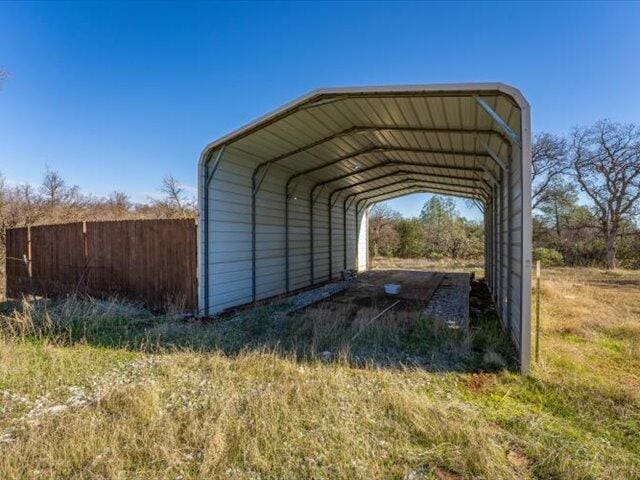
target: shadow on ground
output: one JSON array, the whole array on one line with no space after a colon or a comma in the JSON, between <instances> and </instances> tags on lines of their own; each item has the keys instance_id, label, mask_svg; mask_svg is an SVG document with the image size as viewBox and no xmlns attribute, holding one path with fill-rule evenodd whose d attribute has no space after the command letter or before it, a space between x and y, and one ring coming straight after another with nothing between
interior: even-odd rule
<instances>
[{"instance_id":1,"label":"shadow on ground","mask_svg":"<svg viewBox=\"0 0 640 480\"><path fill-rule=\"evenodd\" d=\"M488 291L482 283L482 290L474 296L485 298L484 302L467 328L455 328L426 317L422 306L390 312L371 322L371 315L354 315L349 312L360 310L347 303L340 306L346 311L341 312L329 301L319 303L310 308L291 315L281 314L287 307L286 303L268 307L260 307L227 319L203 319L175 316L157 316L130 304L72 297L62 301L41 301L31 304L6 302L0 306L0 328L14 335L43 338L63 344L84 343L107 348L122 348L156 353L184 349L206 352L216 351L232 356L251 350L272 351L300 362L334 361L360 368L422 368L430 371L471 372L516 369L516 353L500 326L498 318L490 303Z\"/></svg>"}]
</instances>

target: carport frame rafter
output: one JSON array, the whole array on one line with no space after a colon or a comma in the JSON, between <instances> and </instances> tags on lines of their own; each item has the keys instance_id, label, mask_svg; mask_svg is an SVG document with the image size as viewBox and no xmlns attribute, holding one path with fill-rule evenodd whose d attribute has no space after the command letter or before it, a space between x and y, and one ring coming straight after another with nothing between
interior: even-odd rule
<instances>
[{"instance_id":1,"label":"carport frame rafter","mask_svg":"<svg viewBox=\"0 0 640 480\"><path fill-rule=\"evenodd\" d=\"M308 169L289 176L286 182L284 195L285 205L285 292L290 293L289 240L289 201L291 197L290 188L293 181L306 175L351 158L376 151L383 147L372 147L354 155L345 156L332 160L325 164ZM483 170L470 167L461 167L451 166L435 163L423 163L386 159L377 164L350 172L323 182L317 183L312 187L311 194L312 199L316 189L334 182L381 168L397 166L448 170L479 172ZM316 201L311 201L310 210L310 241L311 245L310 252L311 257L310 278L315 278L313 260L314 251L313 246L314 239L313 230L313 205ZM423 149L410 149L414 153L443 154L439 151ZM465 155L474 156L485 156L491 158L487 153L465 152ZM255 210L255 191L252 201L252 211ZM255 223L252 223L252 231L255 232ZM389 151L401 151L394 147ZM255 303L255 287L253 293ZM256 217L252 213L252 218ZM444 175L448 178L452 177Z\"/></svg>"},{"instance_id":2,"label":"carport frame rafter","mask_svg":"<svg viewBox=\"0 0 640 480\"><path fill-rule=\"evenodd\" d=\"M455 170L478 172L482 170L468 167L445 166L441 164L424 164L413 162L409 162L390 160L385 160L379 164L373 165L364 169L360 169L325 181L314 184L310 192L310 212L309 216L310 232L310 276L312 284L315 280L314 273L314 230L313 228L314 212L313 208L315 203L314 194L317 188L322 188L327 185L336 181L343 180L351 176L361 175L369 171L395 166L409 166L425 168ZM285 188L285 289L287 293L290 292L289 269L289 203L290 195L289 190L291 181L302 176L305 172L288 177ZM332 234L331 212L332 208L331 201L329 200L328 214L329 216L329 250L331 250ZM415 172L416 175L431 175L425 172ZM330 261L329 276L331 279L331 263ZM452 178L447 176L442 175L443 178ZM334 192L329 195L330 200ZM451 186L457 186L452 183Z\"/></svg>"},{"instance_id":3,"label":"carport frame rafter","mask_svg":"<svg viewBox=\"0 0 640 480\"><path fill-rule=\"evenodd\" d=\"M528 104L517 91L499 84L492 88L487 85L477 89L469 86L399 87L366 87L362 89L336 89L315 92L248 126L209 145L201 155L206 192L199 198L204 199L202 238L206 240L206 251L209 247L209 185L214 175L209 176L209 162L216 148L222 146L226 148L255 131L299 112L356 99L438 98L442 101L454 99L473 98L491 120L491 128L449 128L446 120L447 128L404 125L354 125L264 161L255 167L251 179L251 298L257 301L256 278L256 200L261 188L273 165L304 152L317 158L310 150L321 145L363 134L367 136L380 132L421 132L447 135L456 134L476 136L475 147L483 146L483 151L470 151L450 149L430 149L387 146L374 146L356 151L290 176L286 183L284 195L285 214L286 292L290 291L289 278L289 202L293 195L288 191L293 180L365 155L395 151L428 155L450 156L461 155L492 159L493 166L480 161L480 169L473 169L474 177L455 177L458 182L449 184L441 182L442 189L435 186L439 180L454 179L453 175L402 170L400 161L386 159L384 163L368 167L317 183L312 187L309 197L311 247L310 281L314 284L313 210L317 199L327 185L367 172L395 167L394 171L374 179L364 177L358 182L328 192L329 243L333 235L332 206L342 197L343 268L347 268L347 215L355 203L356 245L356 265L358 265L360 208L366 209L383 197L390 198L404 190L421 191L481 198L483 203L477 206L485 215L486 230L493 239L488 248L488 276L495 292L505 293L503 287L495 288L503 279L503 254L497 254L502 248L505 233L508 252L506 262L507 327L511 321L513 234L512 230L514 197L512 186L514 180L512 175L513 149L519 147L519 161L530 160L530 130ZM525 183L530 164L521 170L518 182L522 182L520 220L522 248L521 272L530 267L530 261L525 254L530 248L530 210L525 209L525 197L530 194L530 186ZM521 280L520 338L521 364L523 372L528 369L525 315L528 329L529 312L524 303L527 283ZM516 132L497 112L492 104L496 98L503 98L520 112L520 132ZM395 184L405 185L400 189L362 198L369 190L348 192L387 177L395 179L402 175L404 179L373 190L384 190ZM204 263L199 263L206 272L204 300L205 312L209 312L208 291L208 252L203 252ZM404 162L409 167L456 170L452 165L432 165ZM329 278L333 272L332 245L329 249ZM496 153L489 145L496 137L501 144ZM500 242L496 241L496 217L501 217L499 224ZM500 156L506 146L506 162ZM430 177L430 181L410 177ZM318 197L313 197L317 189Z\"/></svg>"},{"instance_id":4,"label":"carport frame rafter","mask_svg":"<svg viewBox=\"0 0 640 480\"><path fill-rule=\"evenodd\" d=\"M208 244L209 238L209 187L222 160L226 146L224 143L219 147L210 172L209 167L214 151L211 152L211 154L204 163L203 168L202 167L205 182L204 197L204 202L205 206L202 224L203 222L204 225L203 237ZM203 253L204 257L203 276L204 288L208 290L209 282L209 270L208 247ZM209 307L209 297L207 294L204 299L204 308L205 314L208 313Z\"/></svg>"},{"instance_id":5,"label":"carport frame rafter","mask_svg":"<svg viewBox=\"0 0 640 480\"><path fill-rule=\"evenodd\" d=\"M343 205L346 206L346 202L352 198L356 199L358 195L402 184L410 184L424 186L437 191L440 186L457 187L454 189L442 189L442 191L450 191L463 196L472 195L478 192L474 186L459 185L415 178L408 175L407 178L359 192L346 196L343 201ZM332 280L332 260L333 254L332 243L333 239L332 224L332 216L333 208L335 204L332 200L335 190L328 195L328 236L329 246L328 251L329 267L329 280ZM347 247L346 242L346 210L343 206L343 253L345 268L346 268ZM313 255L310 255L310 261L313 265L314 260ZM393 179L395 175L392 174L387 177ZM287 276L287 286L288 284L288 272L285 272ZM356 205L356 215L359 202ZM464 190L464 188L470 188L471 190ZM427 184L437 185L435 187ZM416 175L421 175L417 171ZM313 230L312 224L310 229Z\"/></svg>"}]
</instances>

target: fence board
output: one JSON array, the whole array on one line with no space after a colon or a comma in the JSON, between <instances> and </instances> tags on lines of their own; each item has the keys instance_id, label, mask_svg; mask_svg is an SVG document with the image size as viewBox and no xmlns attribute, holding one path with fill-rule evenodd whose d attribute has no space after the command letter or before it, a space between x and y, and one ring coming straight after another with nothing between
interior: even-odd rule
<instances>
[{"instance_id":1,"label":"fence board","mask_svg":"<svg viewBox=\"0 0 640 480\"><path fill-rule=\"evenodd\" d=\"M83 230L82 223L68 223L70 224L47 225L30 227L32 273L34 286L38 294L48 296L63 294L82 290L85 267Z\"/></svg>"},{"instance_id":2,"label":"fence board","mask_svg":"<svg viewBox=\"0 0 640 480\"><path fill-rule=\"evenodd\" d=\"M23 260L23 256L28 254L27 227L23 228L15 228L6 230L6 271L6 294L10 297L19 297L21 293L27 291L29 283L28 268Z\"/></svg>"},{"instance_id":3,"label":"fence board","mask_svg":"<svg viewBox=\"0 0 640 480\"><path fill-rule=\"evenodd\" d=\"M169 303L183 306L188 310L195 310L197 306L197 292L196 225L194 219L171 219L167 220L136 220L93 222L77 223L31 227L31 253L34 293L45 295L55 295L79 291L95 295L117 294L129 298L143 301L153 307L162 307ZM28 292L28 270L23 266L7 261L7 288L12 296ZM9 256L21 257L27 251L27 229L9 229L7 236L7 247Z\"/></svg>"}]
</instances>

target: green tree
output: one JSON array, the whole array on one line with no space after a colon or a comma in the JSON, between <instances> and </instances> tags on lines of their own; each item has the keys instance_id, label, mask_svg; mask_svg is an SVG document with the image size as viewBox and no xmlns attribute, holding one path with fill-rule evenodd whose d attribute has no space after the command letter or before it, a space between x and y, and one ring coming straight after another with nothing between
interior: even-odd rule
<instances>
[{"instance_id":1,"label":"green tree","mask_svg":"<svg viewBox=\"0 0 640 480\"><path fill-rule=\"evenodd\" d=\"M550 186L538 205L538 209L542 214L543 221L553 229L558 239L562 237L562 232L568 225L572 214L577 207L578 195L577 189L574 184L561 180L557 180Z\"/></svg>"},{"instance_id":2,"label":"green tree","mask_svg":"<svg viewBox=\"0 0 640 480\"><path fill-rule=\"evenodd\" d=\"M573 132L572 163L575 178L594 205L594 212L600 232L605 242L605 263L607 268L615 268L617 241L625 222L638 213L640 201L640 126L632 124L624 125L607 120L603 120L588 128L578 128Z\"/></svg>"},{"instance_id":3,"label":"green tree","mask_svg":"<svg viewBox=\"0 0 640 480\"><path fill-rule=\"evenodd\" d=\"M397 221L396 226L399 238L398 256L405 258L418 258L423 256L424 250L424 230L422 222L419 220L414 218L410 219L404 219L404 218Z\"/></svg>"},{"instance_id":4,"label":"green tree","mask_svg":"<svg viewBox=\"0 0 640 480\"><path fill-rule=\"evenodd\" d=\"M451 197L433 196L421 207L420 220L434 227L450 222L458 216L454 201Z\"/></svg>"},{"instance_id":5,"label":"green tree","mask_svg":"<svg viewBox=\"0 0 640 480\"><path fill-rule=\"evenodd\" d=\"M432 257L437 257L457 255L463 242L463 226L457 221L458 216L453 199L447 197L433 196L424 204L419 218L423 228L424 236L424 250L423 254Z\"/></svg>"}]
</instances>

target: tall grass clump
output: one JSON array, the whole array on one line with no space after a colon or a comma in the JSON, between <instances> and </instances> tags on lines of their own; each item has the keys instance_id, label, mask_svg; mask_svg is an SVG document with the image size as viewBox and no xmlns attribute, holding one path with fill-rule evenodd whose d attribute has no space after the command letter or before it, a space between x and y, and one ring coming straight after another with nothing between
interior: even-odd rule
<instances>
[{"instance_id":1,"label":"tall grass clump","mask_svg":"<svg viewBox=\"0 0 640 480\"><path fill-rule=\"evenodd\" d=\"M66 344L83 340L96 335L106 337L113 335L121 336L132 323L143 321L151 316L138 305L122 301L116 298L102 300L80 295L70 295L60 299L53 300L45 299L30 301L25 298L0 315L0 332L10 338L44 340L60 344Z\"/></svg>"}]
</instances>

